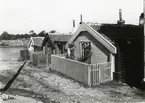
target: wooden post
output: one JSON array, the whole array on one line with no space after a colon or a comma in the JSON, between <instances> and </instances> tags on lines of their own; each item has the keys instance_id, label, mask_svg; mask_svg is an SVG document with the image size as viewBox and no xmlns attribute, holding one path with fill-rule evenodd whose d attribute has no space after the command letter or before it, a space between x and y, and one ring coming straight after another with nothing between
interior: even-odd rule
<instances>
[{"instance_id":1,"label":"wooden post","mask_svg":"<svg viewBox=\"0 0 145 103\"><path fill-rule=\"evenodd\" d=\"M143 10L144 11L144 38L145 38L145 0L143 1L143 7L144 7ZM145 81L145 67L144 67L144 81ZM144 63L145 63L145 56L144 56ZM144 47L144 51L145 51L145 47ZM144 43L144 46L145 46L145 43ZM144 42L145 42L145 39ZM144 54L145 55L145 54Z\"/></svg>"},{"instance_id":2,"label":"wooden post","mask_svg":"<svg viewBox=\"0 0 145 103\"><path fill-rule=\"evenodd\" d=\"M32 59L31 53L29 53L30 57L30 62L32 62L32 60L31 57Z\"/></svg>"},{"instance_id":3,"label":"wooden post","mask_svg":"<svg viewBox=\"0 0 145 103\"><path fill-rule=\"evenodd\" d=\"M91 86L91 65L89 63L88 68L88 86L92 87Z\"/></svg>"},{"instance_id":4,"label":"wooden post","mask_svg":"<svg viewBox=\"0 0 145 103\"><path fill-rule=\"evenodd\" d=\"M111 80L113 80L113 72L115 72L115 56L114 55L110 53L110 57L111 61L110 59L111 63Z\"/></svg>"},{"instance_id":5,"label":"wooden post","mask_svg":"<svg viewBox=\"0 0 145 103\"><path fill-rule=\"evenodd\" d=\"M48 54L46 54L46 66L48 66Z\"/></svg>"},{"instance_id":6,"label":"wooden post","mask_svg":"<svg viewBox=\"0 0 145 103\"><path fill-rule=\"evenodd\" d=\"M43 54L45 55L46 54L46 50L44 49L46 49L44 45L43 47Z\"/></svg>"},{"instance_id":7,"label":"wooden post","mask_svg":"<svg viewBox=\"0 0 145 103\"><path fill-rule=\"evenodd\" d=\"M99 76L99 80L98 78L99 81L99 85L101 82L101 70L99 66L99 64L97 64L97 68L99 73L98 72Z\"/></svg>"},{"instance_id":8,"label":"wooden post","mask_svg":"<svg viewBox=\"0 0 145 103\"><path fill-rule=\"evenodd\" d=\"M37 53L38 58L37 59L37 64L38 62L37 66L41 65L38 63L40 63L39 60L39 55Z\"/></svg>"}]
</instances>

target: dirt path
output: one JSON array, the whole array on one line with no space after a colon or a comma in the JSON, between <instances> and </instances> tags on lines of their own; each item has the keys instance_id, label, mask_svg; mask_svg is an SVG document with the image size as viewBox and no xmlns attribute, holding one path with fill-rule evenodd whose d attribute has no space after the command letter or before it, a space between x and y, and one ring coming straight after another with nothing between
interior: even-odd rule
<instances>
[{"instance_id":1,"label":"dirt path","mask_svg":"<svg viewBox=\"0 0 145 103\"><path fill-rule=\"evenodd\" d=\"M23 69L18 77L14 82L11 87L6 93L6 94L11 95L15 95L27 97L30 97L36 100L41 101L44 103L87 103L104 102L102 103L111 102L145 102L145 93L138 90L134 88L132 89L126 85L124 84L112 83L114 82L103 84L99 86L92 88L87 87L71 79L65 77L61 75L54 72L49 71L49 68L43 67L39 68L35 67L30 64L26 64L26 65ZM0 78L1 83L5 84L17 70L15 69L16 70L11 70L3 71L3 73L1 73Z\"/></svg>"}]
</instances>

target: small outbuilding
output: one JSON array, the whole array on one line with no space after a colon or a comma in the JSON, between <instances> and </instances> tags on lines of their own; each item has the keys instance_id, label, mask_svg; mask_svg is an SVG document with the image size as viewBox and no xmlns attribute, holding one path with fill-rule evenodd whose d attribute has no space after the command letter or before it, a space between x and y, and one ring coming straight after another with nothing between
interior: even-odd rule
<instances>
[{"instance_id":1,"label":"small outbuilding","mask_svg":"<svg viewBox=\"0 0 145 103\"><path fill-rule=\"evenodd\" d=\"M45 46L46 49L45 50L46 54L48 52L48 48L46 47L50 47L51 49L51 53L56 54L62 54L66 52L65 46L68 41L72 36L73 35L68 35L64 34L56 35L52 34L52 35L47 34L44 39L42 45L44 49Z\"/></svg>"},{"instance_id":2,"label":"small outbuilding","mask_svg":"<svg viewBox=\"0 0 145 103\"><path fill-rule=\"evenodd\" d=\"M47 33L42 43L43 51L44 54L52 54L54 49L55 49L55 48L54 44L50 38L51 37L47 34L49 33Z\"/></svg>"},{"instance_id":3,"label":"small outbuilding","mask_svg":"<svg viewBox=\"0 0 145 103\"><path fill-rule=\"evenodd\" d=\"M30 53L39 52L43 50L42 45L42 44L44 37L31 37L27 46L28 49Z\"/></svg>"}]
</instances>

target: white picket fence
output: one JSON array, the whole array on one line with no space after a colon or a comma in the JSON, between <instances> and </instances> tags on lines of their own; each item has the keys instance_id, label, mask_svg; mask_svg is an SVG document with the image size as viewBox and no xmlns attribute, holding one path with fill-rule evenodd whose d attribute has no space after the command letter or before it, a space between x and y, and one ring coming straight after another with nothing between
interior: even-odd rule
<instances>
[{"instance_id":1,"label":"white picket fence","mask_svg":"<svg viewBox=\"0 0 145 103\"><path fill-rule=\"evenodd\" d=\"M51 69L54 70L55 70L63 74L68 76L73 79L87 85L91 86L95 86L100 84L103 83L111 81L111 63L109 62L94 64L88 64L80 62L74 60L66 59L66 58L54 55L52 55L51 58Z\"/></svg>"}]
</instances>

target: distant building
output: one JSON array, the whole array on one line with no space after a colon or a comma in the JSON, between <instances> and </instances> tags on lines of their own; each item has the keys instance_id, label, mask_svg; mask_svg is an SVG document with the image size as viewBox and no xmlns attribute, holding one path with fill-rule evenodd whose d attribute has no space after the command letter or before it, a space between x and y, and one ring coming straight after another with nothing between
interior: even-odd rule
<instances>
[{"instance_id":1,"label":"distant building","mask_svg":"<svg viewBox=\"0 0 145 103\"><path fill-rule=\"evenodd\" d=\"M33 53L34 52L39 52L43 50L42 45L42 44L44 37L31 37L27 46L29 51L29 52Z\"/></svg>"},{"instance_id":2,"label":"distant building","mask_svg":"<svg viewBox=\"0 0 145 103\"><path fill-rule=\"evenodd\" d=\"M54 54L63 54L66 50L65 51L65 46L68 41L72 36L73 35L68 35L64 34L60 35L51 35L47 34L47 35L44 39L43 44L42 42L43 49L45 46L45 53L46 53L49 51L47 50L49 46L51 48L51 52Z\"/></svg>"}]
</instances>

